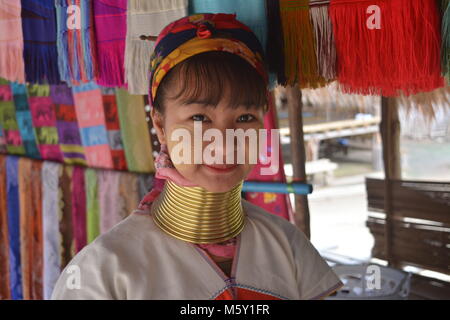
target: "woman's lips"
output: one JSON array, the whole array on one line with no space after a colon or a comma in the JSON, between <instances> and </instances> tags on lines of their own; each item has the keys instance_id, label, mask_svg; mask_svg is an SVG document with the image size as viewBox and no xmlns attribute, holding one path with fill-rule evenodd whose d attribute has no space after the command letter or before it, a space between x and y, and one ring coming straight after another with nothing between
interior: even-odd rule
<instances>
[{"instance_id":1,"label":"woman's lips","mask_svg":"<svg viewBox=\"0 0 450 320\"><path fill-rule=\"evenodd\" d=\"M233 165L212 165L202 164L206 167L212 171L218 173L227 173L232 171L237 168L238 165L237 164Z\"/></svg>"}]
</instances>

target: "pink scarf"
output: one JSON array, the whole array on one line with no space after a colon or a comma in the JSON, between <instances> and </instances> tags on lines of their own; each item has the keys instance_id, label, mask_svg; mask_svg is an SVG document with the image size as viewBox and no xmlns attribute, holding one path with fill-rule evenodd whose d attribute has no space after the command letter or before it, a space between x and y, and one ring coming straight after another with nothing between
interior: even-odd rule
<instances>
[{"instance_id":1,"label":"pink scarf","mask_svg":"<svg viewBox=\"0 0 450 320\"><path fill-rule=\"evenodd\" d=\"M180 186L189 187L193 187L197 186L185 178L177 171L172 162L168 153L167 145L162 144L161 149L155 161L156 171L153 188L144 197L140 202L137 208L141 210L149 209L152 203L164 189L165 180L169 180ZM236 247L236 237L233 238L219 244L197 244L197 246L215 256L233 259Z\"/></svg>"}]
</instances>

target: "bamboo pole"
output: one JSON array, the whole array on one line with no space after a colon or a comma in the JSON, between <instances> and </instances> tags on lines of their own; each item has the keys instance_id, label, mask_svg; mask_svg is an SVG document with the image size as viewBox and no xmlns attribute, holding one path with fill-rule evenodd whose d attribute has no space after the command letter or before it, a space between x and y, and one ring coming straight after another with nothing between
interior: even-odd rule
<instances>
[{"instance_id":1,"label":"bamboo pole","mask_svg":"<svg viewBox=\"0 0 450 320\"><path fill-rule=\"evenodd\" d=\"M384 210L386 215L385 224L385 249L388 265L397 268L401 267L393 255L393 217L394 213L392 204L393 202L392 195L393 197L392 179L401 179L400 150L400 122L398 116L398 106L396 98L390 98L382 97L381 101L382 119L380 125L380 130L382 139L383 159L385 177L384 182L385 186L384 191L384 196L385 200L384 205Z\"/></svg>"},{"instance_id":2,"label":"bamboo pole","mask_svg":"<svg viewBox=\"0 0 450 320\"><path fill-rule=\"evenodd\" d=\"M303 127L302 108L302 97L300 89L296 87L286 86L286 92L288 103L289 124L290 130L291 146L290 144L293 170L293 181L307 183L305 167L306 155L305 151ZM311 238L310 229L310 219L307 195L295 195L295 209L294 218L296 226L302 230L309 239Z\"/></svg>"}]
</instances>

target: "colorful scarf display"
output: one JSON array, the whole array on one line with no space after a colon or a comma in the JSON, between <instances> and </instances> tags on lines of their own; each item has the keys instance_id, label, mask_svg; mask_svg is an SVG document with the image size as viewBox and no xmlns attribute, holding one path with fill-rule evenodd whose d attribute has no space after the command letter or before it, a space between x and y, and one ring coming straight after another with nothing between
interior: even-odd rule
<instances>
[{"instance_id":1,"label":"colorful scarf display","mask_svg":"<svg viewBox=\"0 0 450 320\"><path fill-rule=\"evenodd\" d=\"M72 196L71 200L72 208L72 220L75 250L76 253L80 251L86 245L87 241L86 212L86 198L85 181L85 177L84 168L75 166L73 170L72 177Z\"/></svg>"},{"instance_id":2,"label":"colorful scarf display","mask_svg":"<svg viewBox=\"0 0 450 320\"><path fill-rule=\"evenodd\" d=\"M115 90L111 88L102 88L102 95L106 126L113 164L113 168L116 170L127 170L127 166L126 161L124 148L122 138L122 134L120 126L118 110L116 98L115 94Z\"/></svg>"},{"instance_id":3,"label":"colorful scarf display","mask_svg":"<svg viewBox=\"0 0 450 320\"><path fill-rule=\"evenodd\" d=\"M61 79L69 84L78 84L91 81L96 77L97 72L97 68L94 31L92 9L92 0L56 0L55 3L57 23L57 34L58 66Z\"/></svg>"},{"instance_id":4,"label":"colorful scarf display","mask_svg":"<svg viewBox=\"0 0 450 320\"><path fill-rule=\"evenodd\" d=\"M10 248L8 236L8 218L7 195L7 186L6 181L7 177L6 168L6 156L0 155L0 300L11 299L10 283L9 260L9 248Z\"/></svg>"},{"instance_id":5,"label":"colorful scarf display","mask_svg":"<svg viewBox=\"0 0 450 320\"><path fill-rule=\"evenodd\" d=\"M368 1L356 0L332 0L330 4L330 15L332 20L338 58L338 74L339 86L343 92L357 94L370 94L388 96L409 95L432 90L444 86L444 80L441 74L440 17L436 1L432 0L392 0L388 1L376 0L369 4L379 7L379 12L375 11L370 20L367 11Z\"/></svg>"},{"instance_id":6,"label":"colorful scarf display","mask_svg":"<svg viewBox=\"0 0 450 320\"><path fill-rule=\"evenodd\" d=\"M13 95L16 112L16 117L22 140L25 150L26 156L33 158L40 159L41 157L40 152L36 143L36 137L33 126L32 119L28 103L27 90L26 85L17 83L11 83L11 87Z\"/></svg>"},{"instance_id":7,"label":"colorful scarf display","mask_svg":"<svg viewBox=\"0 0 450 320\"><path fill-rule=\"evenodd\" d=\"M150 142L150 136L147 126L143 96L129 94L125 89L118 89L116 92L117 103L122 139L124 146L127 166L129 171L145 173L149 173L154 172L154 168L152 152L152 148Z\"/></svg>"},{"instance_id":8,"label":"colorful scarf display","mask_svg":"<svg viewBox=\"0 0 450 320\"><path fill-rule=\"evenodd\" d=\"M20 210L19 201L18 178L18 162L19 158L15 156L8 156L6 159L6 169L7 173L6 180L8 224L9 257L9 266L11 298L15 300L19 300L23 299L22 281L21 260L20 226Z\"/></svg>"},{"instance_id":9,"label":"colorful scarf display","mask_svg":"<svg viewBox=\"0 0 450 320\"><path fill-rule=\"evenodd\" d=\"M72 90L75 104L75 108L82 141L84 148L88 165L89 167L109 168L113 168L113 164L111 154L105 122L105 117L101 91L95 83L91 82L78 86L74 86Z\"/></svg>"},{"instance_id":10,"label":"colorful scarf display","mask_svg":"<svg viewBox=\"0 0 450 320\"><path fill-rule=\"evenodd\" d=\"M50 85L50 93L51 99L54 104L56 121L56 126L59 139L59 144L62 154L64 163L86 165L86 158L84 148L82 144L75 108L72 91L67 85Z\"/></svg>"},{"instance_id":11,"label":"colorful scarf display","mask_svg":"<svg viewBox=\"0 0 450 320\"><path fill-rule=\"evenodd\" d=\"M154 42L147 40L151 37L156 37L165 26L171 22L187 15L188 0L182 0L149 1L145 0L129 0L127 11L127 30L125 60L125 75L128 86L129 93L144 95L148 93L149 82L148 73L150 58L154 49Z\"/></svg>"},{"instance_id":12,"label":"colorful scarf display","mask_svg":"<svg viewBox=\"0 0 450 320\"><path fill-rule=\"evenodd\" d=\"M32 118L32 122L35 129L38 146L42 159L48 160L63 161L61 150L59 144L59 138L56 123L56 118L54 105L49 95L50 93L50 89L48 85L33 85L28 88L29 99L28 100Z\"/></svg>"},{"instance_id":13,"label":"colorful scarf display","mask_svg":"<svg viewBox=\"0 0 450 320\"><path fill-rule=\"evenodd\" d=\"M3 131L4 141L6 146L6 150L8 154L25 155L25 149L23 145L21 136L20 132L16 118L16 112L15 107L13 101L0 101L0 123L2 127Z\"/></svg>"},{"instance_id":14,"label":"colorful scarf display","mask_svg":"<svg viewBox=\"0 0 450 320\"><path fill-rule=\"evenodd\" d=\"M93 8L95 23L96 46L98 57L98 74L97 83L102 86L115 87L125 87L125 76L124 67L127 21L127 0L99 0L93 2Z\"/></svg>"},{"instance_id":15,"label":"colorful scarf display","mask_svg":"<svg viewBox=\"0 0 450 320\"><path fill-rule=\"evenodd\" d=\"M316 88L326 84L325 80L320 76L317 64L315 42L313 28L310 18L309 9L309 0L280 0L280 13L282 22L284 41L285 63L285 68L287 79L287 84L292 86L297 85L301 88Z\"/></svg>"},{"instance_id":16,"label":"colorful scarf display","mask_svg":"<svg viewBox=\"0 0 450 320\"><path fill-rule=\"evenodd\" d=\"M41 169L42 163L21 157L19 160L18 167L18 177L20 208L20 226L21 256L22 276L23 298L27 300L39 300L43 298L43 239L42 218Z\"/></svg>"},{"instance_id":17,"label":"colorful scarf display","mask_svg":"<svg viewBox=\"0 0 450 320\"><path fill-rule=\"evenodd\" d=\"M62 262L61 249L62 238L59 227L59 218L61 215L59 204L61 195L58 188L60 176L62 172L62 168L61 164L45 161L42 167L42 204L43 226L43 239L44 265L44 272L43 284L44 292L44 299L50 299L53 288L60 274Z\"/></svg>"},{"instance_id":18,"label":"colorful scarf display","mask_svg":"<svg viewBox=\"0 0 450 320\"><path fill-rule=\"evenodd\" d=\"M23 36L21 18L21 4L20 0L0 0L0 76L11 81L16 81L20 83L25 83L25 74L23 56Z\"/></svg>"},{"instance_id":19,"label":"colorful scarf display","mask_svg":"<svg viewBox=\"0 0 450 320\"><path fill-rule=\"evenodd\" d=\"M32 0L21 0L21 10L22 23L24 46L23 55L25 66L26 81L34 84L41 83L58 84L60 80L58 66L56 20L54 0L42 0L38 1Z\"/></svg>"}]
</instances>

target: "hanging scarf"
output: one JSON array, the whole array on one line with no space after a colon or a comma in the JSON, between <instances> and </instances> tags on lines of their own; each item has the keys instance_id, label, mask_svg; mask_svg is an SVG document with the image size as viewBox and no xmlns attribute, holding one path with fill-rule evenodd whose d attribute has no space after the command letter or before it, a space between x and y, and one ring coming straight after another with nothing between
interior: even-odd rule
<instances>
[{"instance_id":1,"label":"hanging scarf","mask_svg":"<svg viewBox=\"0 0 450 320\"><path fill-rule=\"evenodd\" d=\"M300 88L316 88L326 84L325 80L321 77L318 71L313 27L310 19L309 10L309 0L280 0L280 12L284 36L285 63L285 67L288 84L292 86L298 84Z\"/></svg>"},{"instance_id":2,"label":"hanging scarf","mask_svg":"<svg viewBox=\"0 0 450 320\"><path fill-rule=\"evenodd\" d=\"M285 72L284 49L284 39L280 11L279 0L266 0L267 16L267 28L268 32L267 36L266 51L268 66L270 73L276 75L278 84L285 86L287 81ZM273 90L273 85L271 85L269 89Z\"/></svg>"},{"instance_id":3,"label":"hanging scarf","mask_svg":"<svg viewBox=\"0 0 450 320\"><path fill-rule=\"evenodd\" d=\"M148 72L150 57L154 49L154 45L153 41L149 41L147 37L152 36L156 37L160 32L168 23L186 15L188 2L187 0L171 0L159 1L137 0L129 0L127 12L127 30L125 60L125 75L128 89L131 94L147 94L149 85Z\"/></svg>"},{"instance_id":4,"label":"hanging scarf","mask_svg":"<svg viewBox=\"0 0 450 320\"><path fill-rule=\"evenodd\" d=\"M26 300L37 300L43 298L43 270L42 213L41 190L41 162L28 159L23 157L19 159L18 170L19 193L20 205L20 230L22 275L23 297Z\"/></svg>"},{"instance_id":5,"label":"hanging scarf","mask_svg":"<svg viewBox=\"0 0 450 320\"><path fill-rule=\"evenodd\" d=\"M84 168L82 167L75 166L72 175L72 197L71 201L72 205L72 221L74 238L75 246L75 252L78 253L82 248L86 246L87 241L87 237L86 232L87 232L86 221L86 200L85 179Z\"/></svg>"},{"instance_id":6,"label":"hanging scarf","mask_svg":"<svg viewBox=\"0 0 450 320\"><path fill-rule=\"evenodd\" d=\"M100 233L102 234L106 232L122 220L122 218L119 213L118 198L119 200L119 186L120 172L108 170L98 170L98 198L99 203L100 215Z\"/></svg>"},{"instance_id":7,"label":"hanging scarf","mask_svg":"<svg viewBox=\"0 0 450 320\"><path fill-rule=\"evenodd\" d=\"M54 0L42 0L38 1L32 0L21 0L22 9L21 13L24 44L24 49L23 54L25 66L26 81L32 83L43 83L58 84L60 80L58 69L58 64L56 22Z\"/></svg>"},{"instance_id":8,"label":"hanging scarf","mask_svg":"<svg viewBox=\"0 0 450 320\"><path fill-rule=\"evenodd\" d=\"M113 163L113 168L116 170L127 170L127 166L122 138L122 133L120 129L120 124L118 114L118 110L116 98L115 93L115 89L109 88L102 88L102 95L104 112L109 145L111 150L111 154Z\"/></svg>"},{"instance_id":9,"label":"hanging scarf","mask_svg":"<svg viewBox=\"0 0 450 320\"><path fill-rule=\"evenodd\" d=\"M64 163L69 164L75 164L86 165L86 161L85 152L82 143L78 125L72 93L72 90L67 85L64 84L60 85L50 85L50 96L55 108L56 125L59 142L59 146L62 153Z\"/></svg>"},{"instance_id":10,"label":"hanging scarf","mask_svg":"<svg viewBox=\"0 0 450 320\"><path fill-rule=\"evenodd\" d=\"M29 157L39 159L41 158L40 152L36 143L36 137L33 126L32 122L32 118L29 107L27 93L26 85L17 83L11 83L11 85L14 101L16 113L16 117L22 140L25 150L26 155Z\"/></svg>"},{"instance_id":11,"label":"hanging scarf","mask_svg":"<svg viewBox=\"0 0 450 320\"><path fill-rule=\"evenodd\" d=\"M266 175L260 174L263 167L269 168L272 163L264 164L260 163L263 157L270 157L273 149L272 145L271 130L276 128L276 112L274 104L274 99L270 98L269 101L270 107L264 119L264 128L268 131L266 149L259 157L258 163L253 169L247 177L247 180L252 181L277 181L286 183L286 177L284 171L284 165L280 147L278 151L278 159L279 167L277 171L269 175L265 174ZM289 194L280 194L264 192L248 192L245 196L246 199L258 206L263 208L269 212L284 218L294 223L292 208L290 203Z\"/></svg>"},{"instance_id":12,"label":"hanging scarf","mask_svg":"<svg viewBox=\"0 0 450 320\"><path fill-rule=\"evenodd\" d=\"M8 156L6 159L6 165L7 177L6 181L7 191L7 205L8 219L9 263L11 298L15 300L19 300L23 299L22 281L21 260L20 226L20 212L19 199L18 176L18 162L19 158L15 156Z\"/></svg>"},{"instance_id":13,"label":"hanging scarf","mask_svg":"<svg viewBox=\"0 0 450 320\"><path fill-rule=\"evenodd\" d=\"M62 162L62 154L60 149L58 132L56 126L56 118L54 105L49 95L50 89L48 85L34 85L28 87L29 100L29 106L31 113L33 125L36 133L38 146L42 159Z\"/></svg>"},{"instance_id":14,"label":"hanging scarf","mask_svg":"<svg viewBox=\"0 0 450 320\"><path fill-rule=\"evenodd\" d=\"M60 274L62 262L61 259L61 245L62 237L59 228L59 218L61 214L59 207L59 203L61 194L58 189L58 182L62 172L62 168L61 164L53 162L45 161L42 167L42 205L44 242L43 246L44 258L44 299L50 299L54 286Z\"/></svg>"},{"instance_id":15,"label":"hanging scarf","mask_svg":"<svg viewBox=\"0 0 450 320\"><path fill-rule=\"evenodd\" d=\"M11 81L17 81L21 83L25 83L25 76L23 56L23 39L21 19L21 5L20 0L0 0L0 76Z\"/></svg>"},{"instance_id":16,"label":"hanging scarf","mask_svg":"<svg viewBox=\"0 0 450 320\"><path fill-rule=\"evenodd\" d=\"M95 83L91 82L89 83L72 87L76 113L82 141L85 151L87 162L90 167L109 168L113 168L113 164L111 154L105 123L105 117L101 91Z\"/></svg>"},{"instance_id":17,"label":"hanging scarf","mask_svg":"<svg viewBox=\"0 0 450 320\"><path fill-rule=\"evenodd\" d=\"M127 0L99 0L93 2L93 8L95 23L96 47L98 55L98 76L97 83L102 86L121 87L125 86L124 64L127 21Z\"/></svg>"},{"instance_id":18,"label":"hanging scarf","mask_svg":"<svg viewBox=\"0 0 450 320\"><path fill-rule=\"evenodd\" d=\"M318 70L319 75L328 81L333 81L336 77L336 50L334 42L333 30L330 17L329 18L328 9L330 1L328 0L310 0L310 16L313 28L314 29L316 54Z\"/></svg>"},{"instance_id":19,"label":"hanging scarf","mask_svg":"<svg viewBox=\"0 0 450 320\"><path fill-rule=\"evenodd\" d=\"M442 20L442 56L443 72L446 77L449 84L450 84L450 1L442 1L442 11L444 12Z\"/></svg>"},{"instance_id":20,"label":"hanging scarf","mask_svg":"<svg viewBox=\"0 0 450 320\"><path fill-rule=\"evenodd\" d=\"M61 77L61 79L69 84L78 84L90 81L94 79L97 72L97 68L92 10L92 0L55 0L57 24L57 38L58 60L58 66ZM77 10L70 9L76 6Z\"/></svg>"},{"instance_id":21,"label":"hanging scarf","mask_svg":"<svg viewBox=\"0 0 450 320\"><path fill-rule=\"evenodd\" d=\"M432 90L444 86L444 80L441 75L440 38L440 18L437 5L434 0L375 0L369 4L379 6L379 19L377 19L377 12L367 15L368 2L361 0L332 0L330 4L330 14L332 21L338 60L338 79L341 90L346 93L379 95L388 96L409 95ZM379 29L376 23L380 22Z\"/></svg>"},{"instance_id":22,"label":"hanging scarf","mask_svg":"<svg viewBox=\"0 0 450 320\"><path fill-rule=\"evenodd\" d=\"M129 94L125 89L117 89L116 94L117 104L121 133L128 171L147 173L154 172L154 167L152 153L152 147L150 143L150 134L147 126L143 96Z\"/></svg>"},{"instance_id":23,"label":"hanging scarf","mask_svg":"<svg viewBox=\"0 0 450 320\"><path fill-rule=\"evenodd\" d=\"M62 235L61 254L61 269L65 268L65 267L70 261L74 257L73 240L72 211L72 184L71 180L73 168L72 166L64 166L62 170L61 176L59 180L59 193L61 196L61 201L59 202L62 214L60 218L59 225L60 234Z\"/></svg>"},{"instance_id":24,"label":"hanging scarf","mask_svg":"<svg viewBox=\"0 0 450 320\"><path fill-rule=\"evenodd\" d=\"M125 218L135 209L139 202L138 193L138 189L137 174L130 172L121 172L119 179L119 199L118 197L119 216L123 219Z\"/></svg>"},{"instance_id":25,"label":"hanging scarf","mask_svg":"<svg viewBox=\"0 0 450 320\"><path fill-rule=\"evenodd\" d=\"M99 220L100 218L98 192L98 178L97 174L95 170L91 168L87 168L85 171L85 179L86 201L86 211L87 239L87 243L91 243L96 237L100 235L100 222Z\"/></svg>"},{"instance_id":26,"label":"hanging scarf","mask_svg":"<svg viewBox=\"0 0 450 320\"><path fill-rule=\"evenodd\" d=\"M7 180L6 156L0 154L0 300L4 300L11 299L10 285L9 258L9 253L8 224L7 190L6 178Z\"/></svg>"},{"instance_id":27,"label":"hanging scarf","mask_svg":"<svg viewBox=\"0 0 450 320\"><path fill-rule=\"evenodd\" d=\"M4 80L5 79L0 78L0 103L3 101L11 101L12 99L12 93L8 81ZM6 141L4 132L3 127L3 119L2 121L3 113L1 109L0 111L0 153L6 153L7 149L6 148Z\"/></svg>"},{"instance_id":28,"label":"hanging scarf","mask_svg":"<svg viewBox=\"0 0 450 320\"><path fill-rule=\"evenodd\" d=\"M15 109L14 102L10 101L0 101L0 122L3 129L3 133L5 141L7 153L11 154L24 155L25 153L25 149L23 145L21 136L20 132L16 118L16 113Z\"/></svg>"}]
</instances>

